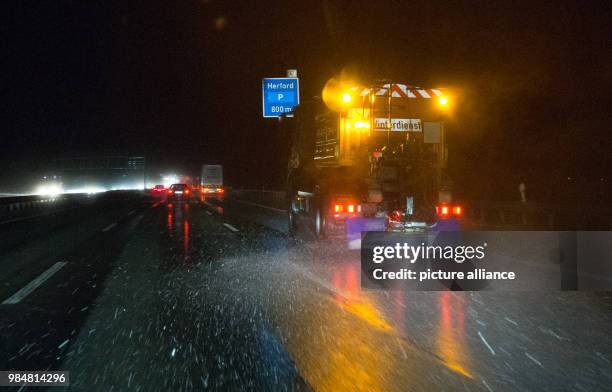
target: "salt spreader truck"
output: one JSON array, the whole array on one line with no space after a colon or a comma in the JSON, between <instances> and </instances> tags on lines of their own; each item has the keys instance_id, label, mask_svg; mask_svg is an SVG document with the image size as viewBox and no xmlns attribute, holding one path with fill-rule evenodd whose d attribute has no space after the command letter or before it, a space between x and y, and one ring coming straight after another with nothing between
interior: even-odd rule
<instances>
[{"instance_id":1,"label":"salt spreader truck","mask_svg":"<svg viewBox=\"0 0 612 392\"><path fill-rule=\"evenodd\" d=\"M440 89L426 89L409 85L386 81L365 85L328 84L323 91L322 97L303 102L296 108L290 122L291 147L288 165L288 219L290 233L307 227L317 238L340 235L357 235L362 231L390 231L403 232L437 230L458 230L464 207L452 201L452 183L446 172L447 162L447 149L444 120L451 105L450 99Z\"/></svg>"}]
</instances>

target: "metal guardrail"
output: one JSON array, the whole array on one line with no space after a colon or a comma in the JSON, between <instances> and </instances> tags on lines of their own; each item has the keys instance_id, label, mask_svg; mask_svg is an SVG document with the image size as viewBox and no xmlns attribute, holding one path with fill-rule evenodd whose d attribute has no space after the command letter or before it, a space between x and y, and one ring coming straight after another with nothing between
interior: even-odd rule
<instances>
[{"instance_id":1,"label":"metal guardrail","mask_svg":"<svg viewBox=\"0 0 612 392\"><path fill-rule=\"evenodd\" d=\"M8 216L22 212L25 212L29 210L40 209L47 207L54 207L62 203L66 200L63 196L52 197L30 196L14 196L12 197L0 198L0 216Z\"/></svg>"},{"instance_id":2,"label":"metal guardrail","mask_svg":"<svg viewBox=\"0 0 612 392\"><path fill-rule=\"evenodd\" d=\"M495 229L506 230L510 229L567 230L585 229L590 230L612 230L612 209L597 209L590 208L584 211L574 206L559 205L530 202L519 202L475 201L465 204L466 226L471 229ZM281 209L286 209L286 192L278 190L246 189L233 189L228 196Z\"/></svg>"},{"instance_id":3,"label":"metal guardrail","mask_svg":"<svg viewBox=\"0 0 612 392\"><path fill-rule=\"evenodd\" d=\"M55 209L59 210L70 205L81 205L93 202L92 196L104 195L109 196L116 194L128 192L140 193L140 191L111 191L94 195L83 193L65 194L54 196L42 196L36 195L18 196L0 197L0 218L8 219L19 218L42 212L52 211Z\"/></svg>"}]
</instances>

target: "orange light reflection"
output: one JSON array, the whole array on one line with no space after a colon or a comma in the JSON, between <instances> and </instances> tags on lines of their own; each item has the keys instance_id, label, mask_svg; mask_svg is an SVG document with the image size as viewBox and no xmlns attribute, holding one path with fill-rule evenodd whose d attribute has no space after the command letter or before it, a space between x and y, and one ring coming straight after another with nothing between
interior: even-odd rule
<instances>
[{"instance_id":1,"label":"orange light reflection","mask_svg":"<svg viewBox=\"0 0 612 392\"><path fill-rule=\"evenodd\" d=\"M465 304L451 292L446 291L439 293L438 300L440 315L440 319L436 341L436 350L438 354L448 368L469 378L473 378L471 371L467 368L468 356L465 340L465 327L464 318Z\"/></svg>"}]
</instances>

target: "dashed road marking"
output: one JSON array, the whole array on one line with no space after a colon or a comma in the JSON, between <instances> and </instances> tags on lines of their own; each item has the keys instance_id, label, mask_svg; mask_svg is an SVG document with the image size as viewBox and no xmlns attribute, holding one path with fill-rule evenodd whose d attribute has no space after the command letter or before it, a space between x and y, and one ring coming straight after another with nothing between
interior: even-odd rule
<instances>
[{"instance_id":1,"label":"dashed road marking","mask_svg":"<svg viewBox=\"0 0 612 392\"><path fill-rule=\"evenodd\" d=\"M226 223L223 223L224 226L234 232L238 232L239 230L230 224Z\"/></svg>"},{"instance_id":2,"label":"dashed road marking","mask_svg":"<svg viewBox=\"0 0 612 392\"><path fill-rule=\"evenodd\" d=\"M518 323L517 322L513 320L508 318L509 317L504 317L506 321L507 321L512 324L516 326L518 326Z\"/></svg>"},{"instance_id":3,"label":"dashed road marking","mask_svg":"<svg viewBox=\"0 0 612 392\"><path fill-rule=\"evenodd\" d=\"M248 201L237 199L231 199L239 203L250 205L269 210L282 213L286 213L286 210L265 205Z\"/></svg>"},{"instance_id":4,"label":"dashed road marking","mask_svg":"<svg viewBox=\"0 0 612 392\"><path fill-rule=\"evenodd\" d=\"M541 362L529 354L530 353L525 352L525 355L531 360L538 365L543 368L543 366Z\"/></svg>"},{"instance_id":5,"label":"dashed road marking","mask_svg":"<svg viewBox=\"0 0 612 392\"><path fill-rule=\"evenodd\" d=\"M14 304L18 303L39 287L42 284L63 267L67 262L56 262L56 263L10 297L2 302L2 304Z\"/></svg>"},{"instance_id":6,"label":"dashed road marking","mask_svg":"<svg viewBox=\"0 0 612 392\"><path fill-rule=\"evenodd\" d=\"M488 385L484 379L482 381L483 385L487 388L488 391L493 392L492 388Z\"/></svg>"},{"instance_id":7,"label":"dashed road marking","mask_svg":"<svg viewBox=\"0 0 612 392\"><path fill-rule=\"evenodd\" d=\"M129 216L135 213L136 211L137 210L134 210L130 211L127 215Z\"/></svg>"},{"instance_id":8,"label":"dashed road marking","mask_svg":"<svg viewBox=\"0 0 612 392\"><path fill-rule=\"evenodd\" d=\"M486 340L480 331L478 331L478 334L480 338L487 348L488 348L492 355L496 355L494 350L493 349Z\"/></svg>"},{"instance_id":9,"label":"dashed road marking","mask_svg":"<svg viewBox=\"0 0 612 392\"><path fill-rule=\"evenodd\" d=\"M206 213L208 215L212 215L213 213L212 212L207 210Z\"/></svg>"},{"instance_id":10,"label":"dashed road marking","mask_svg":"<svg viewBox=\"0 0 612 392\"><path fill-rule=\"evenodd\" d=\"M101 230L104 232L106 232L110 230L116 226L118 224L115 222L106 227Z\"/></svg>"}]
</instances>

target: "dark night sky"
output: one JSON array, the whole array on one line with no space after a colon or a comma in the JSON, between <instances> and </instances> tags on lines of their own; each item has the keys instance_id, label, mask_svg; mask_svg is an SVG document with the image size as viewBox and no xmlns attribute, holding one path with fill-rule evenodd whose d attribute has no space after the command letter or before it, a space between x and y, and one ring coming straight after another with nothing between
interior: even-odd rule
<instances>
[{"instance_id":1,"label":"dark night sky","mask_svg":"<svg viewBox=\"0 0 612 392\"><path fill-rule=\"evenodd\" d=\"M3 5L1 30L3 38L2 127L1 163L6 167L32 167L58 156L115 150L146 154L151 165L195 170L203 162L222 162L231 183L259 186L258 179L280 177L279 144L273 142L277 123L261 118L261 77L283 76L286 68L299 69L302 99L319 93L325 81L347 67L364 77L393 78L428 87L451 87L459 91L457 118L450 127L454 135L452 150L455 175L464 183L485 177L490 188L519 176L544 184L566 176L610 179L610 91L612 76L610 48L610 12L605 2L576 2L494 1L477 3L417 1L206 1L18 1Z\"/></svg>"}]
</instances>

